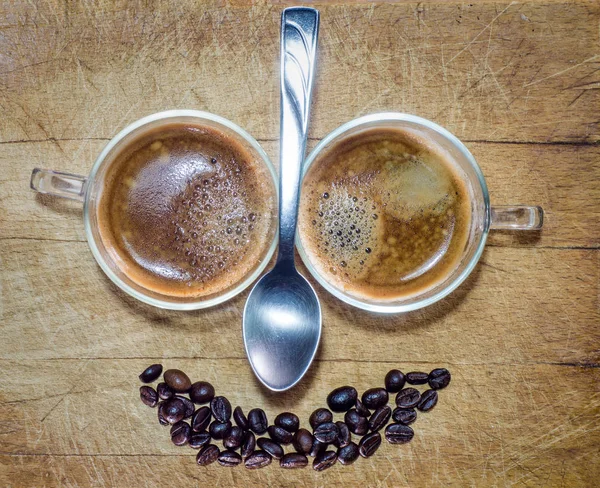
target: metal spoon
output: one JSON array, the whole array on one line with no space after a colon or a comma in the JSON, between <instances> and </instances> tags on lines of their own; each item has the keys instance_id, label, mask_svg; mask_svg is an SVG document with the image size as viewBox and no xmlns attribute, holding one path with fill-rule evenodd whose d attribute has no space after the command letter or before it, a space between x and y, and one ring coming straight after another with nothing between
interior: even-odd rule
<instances>
[{"instance_id":1,"label":"metal spoon","mask_svg":"<svg viewBox=\"0 0 600 488\"><path fill-rule=\"evenodd\" d=\"M294 244L297 220L301 167L305 154L309 113L314 75L315 58L319 24L319 12L311 8L287 8L282 15L281 40L281 94L279 230L279 248L276 266L255 285L246 302L243 319L243 336L247 355L255 374L264 385L275 391L284 391L295 385L305 374L315 355L321 335L321 309L315 292L306 279L297 272L294 262Z\"/></svg>"}]
</instances>

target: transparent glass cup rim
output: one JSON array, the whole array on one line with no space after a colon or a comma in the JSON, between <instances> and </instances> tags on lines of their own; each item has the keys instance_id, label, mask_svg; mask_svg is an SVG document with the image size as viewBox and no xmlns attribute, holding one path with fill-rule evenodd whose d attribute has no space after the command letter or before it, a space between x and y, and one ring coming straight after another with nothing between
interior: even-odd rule
<instances>
[{"instance_id":1,"label":"transparent glass cup rim","mask_svg":"<svg viewBox=\"0 0 600 488\"><path fill-rule=\"evenodd\" d=\"M222 303L232 298L244 290L262 273L269 262L276 248L278 239L277 229L275 230L273 239L263 259L254 270L234 287L221 294L205 299L191 297L189 302L172 302L152 297L131 286L122 280L111 268L100 250L93 233L90 215L89 189L94 183L97 173L105 159L114 147L126 137L151 123L163 121L167 124L171 119L186 118L192 118L211 122L225 127L238 135L249 144L256 153L271 175L277 198L278 188L275 169L268 156L259 144L250 134L240 127L227 119L211 113L202 111L177 109L155 113L137 120L123 129L108 142L96 160L87 179L83 213L85 230L88 243L94 257L99 265L112 282L131 296L143 302L159 308L184 311L206 308Z\"/></svg>"},{"instance_id":2,"label":"transparent glass cup rim","mask_svg":"<svg viewBox=\"0 0 600 488\"><path fill-rule=\"evenodd\" d=\"M476 245L475 251L460 273L450 282L436 293L426 298L414 300L410 303L397 303L389 302L373 303L348 294L328 282L313 265L304 249L299 234L296 238L296 247L303 262L313 277L329 292L337 298L351 305L364 310L381 313L397 313L413 311L430 305L444 298L458 287L470 274L478 262L484 249L490 226L490 204L488 188L481 170L475 159L463 143L455 136L447 130L435 123L424 118L409 114L393 112L371 114L354 119L342 125L330 133L318 143L309 155L304 164L302 172L302 180L313 162L317 159L321 152L335 140L340 139L350 131L363 126L367 128L376 128L379 122L383 127L386 122L405 122L426 128L437 133L452 144L470 165L477 177L474 183L480 185L484 205L483 226L479 240L472 245Z\"/></svg>"}]
</instances>

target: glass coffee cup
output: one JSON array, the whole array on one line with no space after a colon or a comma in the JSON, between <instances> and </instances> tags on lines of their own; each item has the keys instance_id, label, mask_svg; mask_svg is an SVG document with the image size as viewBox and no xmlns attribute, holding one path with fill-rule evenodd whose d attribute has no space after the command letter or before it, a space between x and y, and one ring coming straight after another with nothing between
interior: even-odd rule
<instances>
[{"instance_id":1,"label":"glass coffee cup","mask_svg":"<svg viewBox=\"0 0 600 488\"><path fill-rule=\"evenodd\" d=\"M116 135L100 153L87 177L44 169L34 168L31 179L31 188L38 192L83 202L83 217L87 240L92 253L99 265L109 278L121 289L138 300L160 308L176 310L191 310L209 307L223 302L237 295L252 283L263 271L272 256L277 244L276 206L278 191L276 172L268 156L253 137L235 124L221 117L205 112L193 110L172 110L147 116L131 124ZM99 221L99 207L110 169L134 144L146 135L160 132L176 124L188 124L218 133L224 139L242 148L245 154L249 155L258 174L262 175L266 191L262 198L274 201L272 212L265 216L267 231L262 241L266 244L255 254L259 256L241 276L235 276L236 280L224 288L199 296L179 296L175 294L164 293L143 285L141 281L127 274L123 262L102 236ZM196 234L202 234L200 228Z\"/></svg>"},{"instance_id":2,"label":"glass coffee cup","mask_svg":"<svg viewBox=\"0 0 600 488\"><path fill-rule=\"evenodd\" d=\"M381 313L396 313L412 311L434 303L448 295L462 283L474 269L481 256L490 229L506 229L518 231L536 230L542 228L543 212L539 206L491 206L487 186L483 175L475 159L462 142L447 130L428 120L417 116L399 113L380 113L366 116L348 122L327 135L312 151L305 162L303 169L303 181L311 166L320 162L329 152L341 147L341 143L366 131L396 129L413 135L438 147L452 163L468 190L470 205L470 222L466 241L456 265L432 285L416 292L389 299L379 299L375 297L362 295L334 280L327 273L318 259L314 249L307 250L301 231L297 234L296 245L300 256L312 276L329 292L346 303L365 310Z\"/></svg>"}]
</instances>

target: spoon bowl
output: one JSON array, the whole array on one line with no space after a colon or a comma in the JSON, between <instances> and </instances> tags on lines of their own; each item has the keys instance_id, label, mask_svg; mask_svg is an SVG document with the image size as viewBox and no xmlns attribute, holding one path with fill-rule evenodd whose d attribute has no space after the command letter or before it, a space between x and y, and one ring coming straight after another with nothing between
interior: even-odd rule
<instances>
[{"instance_id":1,"label":"spoon bowl","mask_svg":"<svg viewBox=\"0 0 600 488\"><path fill-rule=\"evenodd\" d=\"M293 268L277 266L256 284L248 298L244 311L243 336L247 355L254 372L268 388L274 391L282 391L292 387L304 376L316 353L321 334L321 311L316 293L308 281ZM261 327L252 326L261 323Z\"/></svg>"}]
</instances>

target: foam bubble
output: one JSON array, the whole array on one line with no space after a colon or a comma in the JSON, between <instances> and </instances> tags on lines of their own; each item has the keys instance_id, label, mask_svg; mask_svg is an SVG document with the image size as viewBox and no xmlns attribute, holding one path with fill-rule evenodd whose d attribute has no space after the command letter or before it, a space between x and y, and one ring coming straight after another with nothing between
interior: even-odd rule
<instances>
[{"instance_id":1,"label":"foam bubble","mask_svg":"<svg viewBox=\"0 0 600 488\"><path fill-rule=\"evenodd\" d=\"M329 267L357 279L364 275L371 260L366 249L374 246L382 229L381 223L369 217L367 213L362 214L358 211L364 208L370 208L375 204L369 199L359 199L344 186L338 185L321 194L317 208L311 209L311 229L308 234L323 256L328 255Z\"/></svg>"}]
</instances>

